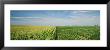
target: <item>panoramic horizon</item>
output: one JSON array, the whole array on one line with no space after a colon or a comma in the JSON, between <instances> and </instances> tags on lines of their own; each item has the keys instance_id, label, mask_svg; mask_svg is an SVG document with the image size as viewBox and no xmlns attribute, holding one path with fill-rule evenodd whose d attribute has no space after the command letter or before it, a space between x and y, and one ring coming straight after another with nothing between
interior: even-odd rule
<instances>
[{"instance_id":1,"label":"panoramic horizon","mask_svg":"<svg viewBox=\"0 0 110 50\"><path fill-rule=\"evenodd\" d=\"M11 25L28 25L43 26L88 26L99 25L100 27L100 10L11 10L11 16L10 14L11 20Z\"/></svg>"},{"instance_id":2,"label":"panoramic horizon","mask_svg":"<svg viewBox=\"0 0 110 50\"><path fill-rule=\"evenodd\" d=\"M11 34L10 32L11 36L10 39L13 40L100 40L100 11L98 10L11 10Z\"/></svg>"}]
</instances>

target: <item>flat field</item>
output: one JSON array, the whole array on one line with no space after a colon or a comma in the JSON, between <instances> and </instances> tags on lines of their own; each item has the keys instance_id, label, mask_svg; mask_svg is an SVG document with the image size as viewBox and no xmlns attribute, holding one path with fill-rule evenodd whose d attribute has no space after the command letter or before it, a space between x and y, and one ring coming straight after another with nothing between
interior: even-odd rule
<instances>
[{"instance_id":1,"label":"flat field","mask_svg":"<svg viewBox=\"0 0 110 50\"><path fill-rule=\"evenodd\" d=\"M59 40L100 40L100 28L97 26L59 26L55 28L57 28L58 41Z\"/></svg>"},{"instance_id":2,"label":"flat field","mask_svg":"<svg viewBox=\"0 0 110 50\"><path fill-rule=\"evenodd\" d=\"M11 35L10 33L11 37L11 40L100 40L100 27L98 26L33 26L19 25L11 25Z\"/></svg>"}]
</instances>

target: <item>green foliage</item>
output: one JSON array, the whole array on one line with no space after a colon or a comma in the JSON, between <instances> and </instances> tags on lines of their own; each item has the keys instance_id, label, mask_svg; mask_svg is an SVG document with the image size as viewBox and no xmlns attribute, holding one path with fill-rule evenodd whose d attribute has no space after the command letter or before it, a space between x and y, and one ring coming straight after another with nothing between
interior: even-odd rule
<instances>
[{"instance_id":1,"label":"green foliage","mask_svg":"<svg viewBox=\"0 0 110 50\"><path fill-rule=\"evenodd\" d=\"M57 28L58 40L100 40L100 27L98 26L65 26L67 27L63 26L58 26Z\"/></svg>"},{"instance_id":2,"label":"green foliage","mask_svg":"<svg viewBox=\"0 0 110 50\"><path fill-rule=\"evenodd\" d=\"M11 40L55 40L55 39L57 35L57 40L100 40L100 27L98 26L55 26L57 27L53 26L24 26L16 25L12 25L11 28Z\"/></svg>"},{"instance_id":3,"label":"green foliage","mask_svg":"<svg viewBox=\"0 0 110 50\"><path fill-rule=\"evenodd\" d=\"M11 40L53 40L54 39L53 35L54 36L55 27L51 26L11 26Z\"/></svg>"}]
</instances>

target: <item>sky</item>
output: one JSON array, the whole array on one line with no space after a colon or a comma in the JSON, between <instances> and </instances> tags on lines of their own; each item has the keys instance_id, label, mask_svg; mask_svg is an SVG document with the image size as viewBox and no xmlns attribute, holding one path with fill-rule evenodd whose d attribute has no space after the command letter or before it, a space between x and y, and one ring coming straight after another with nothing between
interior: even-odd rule
<instances>
[{"instance_id":1,"label":"sky","mask_svg":"<svg viewBox=\"0 0 110 50\"><path fill-rule=\"evenodd\" d=\"M96 25L100 25L100 10L11 10L10 16L11 18L11 24L14 25L29 25L44 26L75 26L73 25L78 26L87 26Z\"/></svg>"}]
</instances>

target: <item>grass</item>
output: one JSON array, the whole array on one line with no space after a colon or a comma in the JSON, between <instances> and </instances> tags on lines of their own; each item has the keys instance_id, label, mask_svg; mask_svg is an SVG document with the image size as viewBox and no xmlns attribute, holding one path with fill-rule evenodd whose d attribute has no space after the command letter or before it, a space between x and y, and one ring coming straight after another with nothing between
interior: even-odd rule
<instances>
[{"instance_id":1,"label":"grass","mask_svg":"<svg viewBox=\"0 0 110 50\"><path fill-rule=\"evenodd\" d=\"M98 26L28 26L24 25L26 26L20 25L11 25L11 40L100 40L100 27Z\"/></svg>"}]
</instances>

